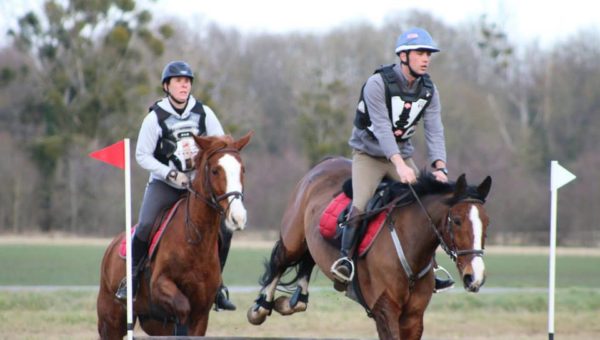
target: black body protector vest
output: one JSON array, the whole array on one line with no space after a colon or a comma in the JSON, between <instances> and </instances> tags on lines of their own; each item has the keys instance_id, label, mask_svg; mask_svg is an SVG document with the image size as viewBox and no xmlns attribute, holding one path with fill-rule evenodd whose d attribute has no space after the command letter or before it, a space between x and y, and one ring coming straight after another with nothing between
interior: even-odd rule
<instances>
[{"instance_id":1,"label":"black body protector vest","mask_svg":"<svg viewBox=\"0 0 600 340\"><path fill-rule=\"evenodd\" d=\"M156 102L148 111L154 111L157 116L159 125L162 131L162 135L157 142L157 145L154 152L154 157L162 163L166 165L173 163L178 170L184 172L188 172L194 169L193 158L198 153L198 148L194 139L193 135L201 136L206 134L206 126L205 124L206 114L200 101L196 101L195 106L191 109L190 116L187 120L179 120L171 114L160 107Z\"/></svg>"},{"instance_id":2,"label":"black body protector vest","mask_svg":"<svg viewBox=\"0 0 600 340\"><path fill-rule=\"evenodd\" d=\"M396 137L397 142L407 141L415 132L417 124L421 118L433 98L434 90L434 86L428 74L424 74L418 81L416 93L409 93L403 92L399 77L393 69L394 64L390 65L385 65L376 70L374 74L379 73L384 81L385 89L386 104L388 111L388 115L392 125L393 132L402 131L401 135ZM372 126L367 107L363 97L365 84L363 85L354 121L354 125L359 129L368 131L371 136L375 138L373 133Z\"/></svg>"}]
</instances>

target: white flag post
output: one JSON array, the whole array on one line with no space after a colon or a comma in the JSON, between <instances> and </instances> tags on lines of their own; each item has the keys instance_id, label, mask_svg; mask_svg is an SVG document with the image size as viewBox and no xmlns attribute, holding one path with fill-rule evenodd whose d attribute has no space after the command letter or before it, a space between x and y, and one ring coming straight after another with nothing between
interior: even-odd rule
<instances>
[{"instance_id":1,"label":"white flag post","mask_svg":"<svg viewBox=\"0 0 600 340\"><path fill-rule=\"evenodd\" d=\"M131 235L131 226L132 222L131 215L131 180L130 157L130 142L129 138L125 138L124 152L125 164L125 216L126 228L125 232L126 240L126 270L127 292L127 340L133 340L133 319L132 286L132 253L131 246L132 242Z\"/></svg>"},{"instance_id":2,"label":"white flag post","mask_svg":"<svg viewBox=\"0 0 600 340\"><path fill-rule=\"evenodd\" d=\"M567 170L558 163L558 161L551 161L551 209L550 242L549 267L548 314L548 328L549 340L554 340L554 311L555 303L554 298L555 292L555 254L556 250L557 206L557 193L558 189L576 178L576 176Z\"/></svg>"}]
</instances>

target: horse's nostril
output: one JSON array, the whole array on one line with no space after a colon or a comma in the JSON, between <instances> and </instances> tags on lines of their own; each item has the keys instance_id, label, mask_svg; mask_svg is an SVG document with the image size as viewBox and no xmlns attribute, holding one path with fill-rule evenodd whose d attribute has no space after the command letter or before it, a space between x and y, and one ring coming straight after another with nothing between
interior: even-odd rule
<instances>
[{"instance_id":1,"label":"horse's nostril","mask_svg":"<svg viewBox=\"0 0 600 340\"><path fill-rule=\"evenodd\" d=\"M473 281L473 276L470 274L466 274L468 275L464 275L463 280L464 286L467 287L471 286L471 285Z\"/></svg>"},{"instance_id":2,"label":"horse's nostril","mask_svg":"<svg viewBox=\"0 0 600 340\"><path fill-rule=\"evenodd\" d=\"M232 217L232 220L234 224L235 225L239 224L238 223L236 218L234 217Z\"/></svg>"}]
</instances>

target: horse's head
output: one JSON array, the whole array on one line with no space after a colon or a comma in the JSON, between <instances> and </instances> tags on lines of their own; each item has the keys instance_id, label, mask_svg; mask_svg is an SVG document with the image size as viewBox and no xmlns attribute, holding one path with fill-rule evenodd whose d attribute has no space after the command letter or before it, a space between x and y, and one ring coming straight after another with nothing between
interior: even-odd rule
<instances>
[{"instance_id":1,"label":"horse's head","mask_svg":"<svg viewBox=\"0 0 600 340\"><path fill-rule=\"evenodd\" d=\"M489 219L483 205L491 186L491 177L487 177L478 187L468 187L464 174L458 178L453 195L448 202L450 206L443 230L443 239L449 255L456 259L456 265L462 279L465 289L470 292L477 292L485 281L485 267L483 259L483 252Z\"/></svg>"},{"instance_id":2,"label":"horse's head","mask_svg":"<svg viewBox=\"0 0 600 340\"><path fill-rule=\"evenodd\" d=\"M234 140L231 136L206 137L196 136L194 138L200 150L195 160L196 171L192 186L193 191L210 206L223 215L227 228L233 231L245 229L247 214L243 201L244 168L240 154L241 150L249 141L254 132L250 132L238 140Z\"/></svg>"}]
</instances>

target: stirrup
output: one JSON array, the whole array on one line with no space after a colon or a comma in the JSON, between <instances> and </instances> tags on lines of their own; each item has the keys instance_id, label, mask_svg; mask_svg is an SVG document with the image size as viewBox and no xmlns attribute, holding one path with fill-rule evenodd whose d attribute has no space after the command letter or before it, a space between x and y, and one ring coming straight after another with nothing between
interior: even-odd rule
<instances>
[{"instance_id":1,"label":"stirrup","mask_svg":"<svg viewBox=\"0 0 600 340\"><path fill-rule=\"evenodd\" d=\"M214 307L214 311L218 312L222 310L228 311L232 311L236 310L236 306L230 301L229 296L229 292L226 286L222 285L221 286L217 292L217 294L215 298Z\"/></svg>"},{"instance_id":2,"label":"stirrup","mask_svg":"<svg viewBox=\"0 0 600 340\"><path fill-rule=\"evenodd\" d=\"M330 270L331 274L339 280L343 282L344 283L351 282L354 276L355 271L354 264L352 260L346 256L340 258L333 263ZM351 275L347 276L339 272L337 268L338 266L342 266L344 261L350 264L350 274Z\"/></svg>"},{"instance_id":3,"label":"stirrup","mask_svg":"<svg viewBox=\"0 0 600 340\"><path fill-rule=\"evenodd\" d=\"M446 291L454 287L454 280L450 273L444 268L443 267L438 265L437 268L434 268L434 275L435 281L446 282L448 283L448 285L444 287L442 287L438 289L434 286L434 293L437 293ZM435 274L440 270L447 279L445 280L439 279Z\"/></svg>"},{"instance_id":4,"label":"stirrup","mask_svg":"<svg viewBox=\"0 0 600 340\"><path fill-rule=\"evenodd\" d=\"M127 300L127 279L125 276L120 282L116 292L115 291L115 296L118 300L125 301Z\"/></svg>"}]
</instances>

